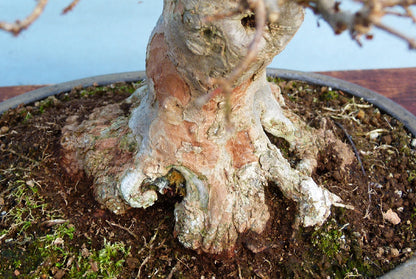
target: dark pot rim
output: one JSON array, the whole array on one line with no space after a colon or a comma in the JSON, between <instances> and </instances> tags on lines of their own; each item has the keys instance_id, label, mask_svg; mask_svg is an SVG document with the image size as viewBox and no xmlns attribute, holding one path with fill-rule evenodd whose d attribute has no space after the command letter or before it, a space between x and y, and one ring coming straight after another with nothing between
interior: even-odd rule
<instances>
[{"instance_id":1,"label":"dark pot rim","mask_svg":"<svg viewBox=\"0 0 416 279\"><path fill-rule=\"evenodd\" d=\"M50 96L56 95L62 93L69 92L75 87L79 87L83 88L95 85L102 86L120 82L133 82L145 79L146 77L144 71L134 71L132 72L128 72L102 75L84 78L70 81L40 88L6 100L0 103L0 115L6 111L11 108L15 108L21 104L29 104L46 98Z\"/></svg>"},{"instance_id":2,"label":"dark pot rim","mask_svg":"<svg viewBox=\"0 0 416 279\"><path fill-rule=\"evenodd\" d=\"M297 71L282 69L276 69L270 68L266 70L269 76L287 79L298 80L308 82L313 84L327 86L341 90L354 96L362 98L403 123L408 130L416 137L416 116L411 113L401 106L393 101L371 90L343 80L315 73ZM75 87L88 87L94 85L103 86L119 82L132 82L142 80L146 78L145 71L136 71L132 72L128 72L104 75L75 80L41 88L9 99L0 103L0 115L9 109L14 108L21 104L29 104L41 100L50 96L71 91ZM380 278L412 278L416 272L416 257L412 257L404 263Z\"/></svg>"},{"instance_id":3,"label":"dark pot rim","mask_svg":"<svg viewBox=\"0 0 416 279\"><path fill-rule=\"evenodd\" d=\"M298 80L318 85L331 87L361 98L372 104L380 109L384 112L392 116L404 124L407 129L416 137L416 116L414 115L403 107L390 99L364 87L336 78L320 74L282 69L268 69L267 73L269 76L278 77L285 79Z\"/></svg>"}]
</instances>

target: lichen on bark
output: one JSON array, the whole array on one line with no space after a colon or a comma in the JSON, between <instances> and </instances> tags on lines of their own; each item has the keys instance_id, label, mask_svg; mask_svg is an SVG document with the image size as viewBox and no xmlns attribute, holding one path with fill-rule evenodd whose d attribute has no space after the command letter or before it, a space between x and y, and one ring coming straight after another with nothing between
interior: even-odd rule
<instances>
[{"instance_id":1,"label":"lichen on bark","mask_svg":"<svg viewBox=\"0 0 416 279\"><path fill-rule=\"evenodd\" d=\"M63 132L64 163L70 173L83 171L94 177L95 193L98 200L116 213L122 213L128 206L145 208L151 205L170 188L169 174L174 170L184 178L186 191L183 200L175 206L175 232L185 247L212 253L231 252L239 235L249 230L259 233L263 231L270 216L265 200L265 188L272 180L287 197L298 203L298 222L306 226L321 225L328 216L332 205L342 205L338 197L314 182L310 176L314 170L319 148L325 147L321 132L310 128L284 106L279 89L267 82L265 68L285 46L295 33L303 19L303 10L291 1L279 2L280 15L275 22L267 24L259 44L259 52L247 69L233 82L229 102L223 94L211 94L222 91L214 81L227 77L245 56L255 33L253 27L244 20L254 14L249 8L240 10L240 1L165 0L163 13L150 39L147 52L147 83L126 101L132 104L133 109L128 119L116 105L98 110L86 120L79 124L74 117ZM303 160L293 168L276 146L271 143L265 131L277 137L284 138ZM230 105L232 129L227 128L228 103ZM206 18L214 14L230 14L211 21ZM212 96L201 105L201 96Z\"/></svg>"}]
</instances>

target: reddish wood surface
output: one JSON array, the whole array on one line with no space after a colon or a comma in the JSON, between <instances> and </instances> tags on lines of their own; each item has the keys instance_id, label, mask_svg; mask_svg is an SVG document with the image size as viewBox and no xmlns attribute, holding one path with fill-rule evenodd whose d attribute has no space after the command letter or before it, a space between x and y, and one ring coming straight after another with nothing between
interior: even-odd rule
<instances>
[{"instance_id":1,"label":"reddish wood surface","mask_svg":"<svg viewBox=\"0 0 416 279\"><path fill-rule=\"evenodd\" d=\"M319 73L342 79L365 87L381 94L393 100L401 105L411 112L416 116L416 67L412 68L387 69L367 70L341 71L321 72ZM0 102L17 95L42 87L42 85L29 85L27 86L22 86L0 87Z\"/></svg>"},{"instance_id":2,"label":"reddish wood surface","mask_svg":"<svg viewBox=\"0 0 416 279\"><path fill-rule=\"evenodd\" d=\"M29 85L27 86L14 86L4 87L0 87L0 102L1 102L8 99L13 97L39 88L44 87L44 85Z\"/></svg>"},{"instance_id":3,"label":"reddish wood surface","mask_svg":"<svg viewBox=\"0 0 416 279\"><path fill-rule=\"evenodd\" d=\"M415 115L416 115L416 67L414 68L384 69L376 70L364 70L344 71L322 72L320 73L330 76L345 80L367 88L387 97L400 104Z\"/></svg>"}]
</instances>

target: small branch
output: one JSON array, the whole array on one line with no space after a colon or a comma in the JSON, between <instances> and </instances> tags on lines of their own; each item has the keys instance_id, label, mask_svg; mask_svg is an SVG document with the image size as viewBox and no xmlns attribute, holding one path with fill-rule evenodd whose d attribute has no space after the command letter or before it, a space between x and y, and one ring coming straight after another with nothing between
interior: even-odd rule
<instances>
[{"instance_id":1,"label":"small branch","mask_svg":"<svg viewBox=\"0 0 416 279\"><path fill-rule=\"evenodd\" d=\"M339 34L346 30L350 30L350 32L354 30L354 26L356 21L354 14L348 11L344 11L340 9L338 4L333 0L311 0L313 1L298 0L298 3L309 8L313 10L316 15L321 15L324 20L329 24L336 34Z\"/></svg>"},{"instance_id":2,"label":"small branch","mask_svg":"<svg viewBox=\"0 0 416 279\"><path fill-rule=\"evenodd\" d=\"M22 159L29 161L34 165L37 166L41 163L25 155L19 153L11 149L6 149L5 151L17 156Z\"/></svg>"},{"instance_id":3,"label":"small branch","mask_svg":"<svg viewBox=\"0 0 416 279\"><path fill-rule=\"evenodd\" d=\"M259 0L252 2L252 4L255 12L256 30L254 37L248 48L247 54L243 60L239 64L231 73L225 81L231 84L241 76L241 75L255 59L259 51L259 46L266 24L266 9L265 5L264 0Z\"/></svg>"},{"instance_id":4,"label":"small branch","mask_svg":"<svg viewBox=\"0 0 416 279\"><path fill-rule=\"evenodd\" d=\"M332 0L296 0L300 5L312 9L316 14L321 15L324 20L330 25L336 34L339 34L346 30L349 30L351 37L361 45L359 41L359 36L368 34L373 26L407 42L410 49L416 49L416 40L388 26L381 23L382 19L385 15L392 15L400 17L410 18L416 24L416 19L409 7L416 4L416 0L355 0L362 4L362 8L358 11L354 13L341 9L338 1ZM399 7L404 9L405 13L400 13L390 10L394 7Z\"/></svg>"},{"instance_id":5,"label":"small branch","mask_svg":"<svg viewBox=\"0 0 416 279\"><path fill-rule=\"evenodd\" d=\"M256 24L254 37L248 48L246 56L245 56L229 75L227 78L221 79L216 80L216 82L224 95L225 95L225 112L226 122L230 124L231 106L230 97L232 92L232 88L235 81L241 76L243 72L247 70L248 66L255 60L259 51L259 46L266 24L266 8L264 0L248 0L250 6L254 11ZM215 95L210 94L202 101L207 101Z\"/></svg>"},{"instance_id":6,"label":"small branch","mask_svg":"<svg viewBox=\"0 0 416 279\"><path fill-rule=\"evenodd\" d=\"M382 5L385 7L391 7L398 6L407 7L416 4L416 0L381 0Z\"/></svg>"},{"instance_id":7,"label":"small branch","mask_svg":"<svg viewBox=\"0 0 416 279\"><path fill-rule=\"evenodd\" d=\"M141 272L144 265L146 265L149 260L151 256L151 254L149 254L144 260L141 264L139 268L138 273L136 277L138 279L142 278L141 277Z\"/></svg>"},{"instance_id":8,"label":"small branch","mask_svg":"<svg viewBox=\"0 0 416 279\"><path fill-rule=\"evenodd\" d=\"M124 227L118 224L110 222L111 221L106 220L106 221L108 224L124 230L132 236L137 240L139 240L139 237L134 233L127 228Z\"/></svg>"},{"instance_id":9,"label":"small branch","mask_svg":"<svg viewBox=\"0 0 416 279\"><path fill-rule=\"evenodd\" d=\"M80 0L74 0L63 10L62 14L65 14L69 12L78 4Z\"/></svg>"},{"instance_id":10,"label":"small branch","mask_svg":"<svg viewBox=\"0 0 416 279\"><path fill-rule=\"evenodd\" d=\"M411 20L412 18L413 23L415 23L416 25L416 17L415 17L410 9L411 8L406 7L408 8L405 8L406 14L407 12L407 18L408 16Z\"/></svg>"},{"instance_id":11,"label":"small branch","mask_svg":"<svg viewBox=\"0 0 416 279\"><path fill-rule=\"evenodd\" d=\"M165 279L172 279L175 271L180 267L180 261L178 261L172 269L169 274L167 278Z\"/></svg>"},{"instance_id":12,"label":"small branch","mask_svg":"<svg viewBox=\"0 0 416 279\"><path fill-rule=\"evenodd\" d=\"M52 220L48 220L41 223L41 225L48 226L46 227L51 227L55 225L63 224L67 222L69 222L69 220L63 219L54 219Z\"/></svg>"},{"instance_id":13,"label":"small branch","mask_svg":"<svg viewBox=\"0 0 416 279\"><path fill-rule=\"evenodd\" d=\"M26 29L43 13L44 9L48 2L48 0L38 0L38 2L36 6L30 15L25 19L23 21L17 20L14 23L0 22L0 29L4 30L11 33L16 36L22 31Z\"/></svg>"},{"instance_id":14,"label":"small branch","mask_svg":"<svg viewBox=\"0 0 416 279\"><path fill-rule=\"evenodd\" d=\"M413 39L398 31L388 26L383 24L380 22L373 22L373 25L378 28L388 33L405 41L409 44L409 49L416 49L416 39Z\"/></svg>"},{"instance_id":15,"label":"small branch","mask_svg":"<svg viewBox=\"0 0 416 279\"><path fill-rule=\"evenodd\" d=\"M243 12L243 10L241 6L239 8L231 11L227 13L217 14L207 16L202 20L202 24L204 24L215 21L220 20L226 18L233 17L231 16L237 15Z\"/></svg>"}]
</instances>

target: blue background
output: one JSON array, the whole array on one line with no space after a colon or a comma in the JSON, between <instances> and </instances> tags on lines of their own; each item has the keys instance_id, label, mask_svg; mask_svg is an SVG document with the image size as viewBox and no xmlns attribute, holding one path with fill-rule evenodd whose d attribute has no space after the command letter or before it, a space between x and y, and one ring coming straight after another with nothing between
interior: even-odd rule
<instances>
[{"instance_id":1,"label":"blue background","mask_svg":"<svg viewBox=\"0 0 416 279\"><path fill-rule=\"evenodd\" d=\"M72 12L61 16L62 11L71 1L50 1L43 15L27 30L17 37L0 30L0 86L56 83L96 75L129 71L145 70L145 50L149 36L162 10L163 0L81 0ZM374 31L374 40L363 40L363 47L359 47L346 33L336 37L325 22L321 20L318 28L318 18L308 11L304 24L285 50L275 58L270 67L307 71L317 71L409 67L416 67L416 51L410 51L407 44L381 31ZM24 18L32 11L35 4L34 0L0 0L0 21L11 21ZM390 19L388 23L416 38L416 25L411 25L410 20L400 20Z\"/></svg>"}]
</instances>

